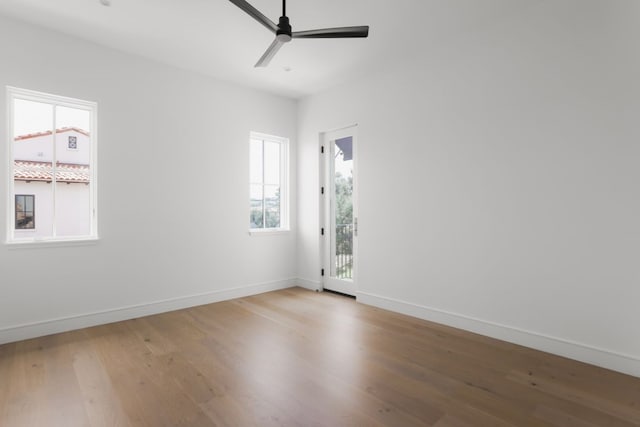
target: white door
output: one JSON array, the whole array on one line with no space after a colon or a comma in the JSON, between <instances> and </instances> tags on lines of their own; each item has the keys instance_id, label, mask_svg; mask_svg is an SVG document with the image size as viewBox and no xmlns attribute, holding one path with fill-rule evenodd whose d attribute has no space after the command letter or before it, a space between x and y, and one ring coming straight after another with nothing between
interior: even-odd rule
<instances>
[{"instance_id":1,"label":"white door","mask_svg":"<svg viewBox=\"0 0 640 427\"><path fill-rule=\"evenodd\" d=\"M324 225L322 230L323 236L323 288L354 296L356 292L356 283L357 215L355 167L356 167L356 126L325 133L322 142L321 153L324 165L323 208Z\"/></svg>"}]
</instances>

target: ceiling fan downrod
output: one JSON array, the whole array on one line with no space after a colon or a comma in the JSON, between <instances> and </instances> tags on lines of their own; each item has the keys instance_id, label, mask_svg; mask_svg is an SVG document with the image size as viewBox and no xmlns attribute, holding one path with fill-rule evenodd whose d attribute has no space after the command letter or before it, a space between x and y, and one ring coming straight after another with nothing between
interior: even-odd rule
<instances>
[{"instance_id":1,"label":"ceiling fan downrod","mask_svg":"<svg viewBox=\"0 0 640 427\"><path fill-rule=\"evenodd\" d=\"M282 15L279 19L278 28L276 31L276 36L281 42L285 43L291 41L292 37L292 28L289 19L286 15L286 0L283 0L283 4L282 9L283 10Z\"/></svg>"}]
</instances>

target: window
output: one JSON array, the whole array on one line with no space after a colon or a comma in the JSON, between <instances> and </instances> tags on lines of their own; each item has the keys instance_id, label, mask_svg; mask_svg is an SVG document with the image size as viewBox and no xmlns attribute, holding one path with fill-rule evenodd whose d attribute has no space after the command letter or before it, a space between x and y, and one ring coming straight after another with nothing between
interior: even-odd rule
<instances>
[{"instance_id":1,"label":"window","mask_svg":"<svg viewBox=\"0 0 640 427\"><path fill-rule=\"evenodd\" d=\"M35 195L15 195L15 229L35 229Z\"/></svg>"},{"instance_id":2,"label":"window","mask_svg":"<svg viewBox=\"0 0 640 427\"><path fill-rule=\"evenodd\" d=\"M8 179L9 189L9 209L7 243L27 243L47 241L89 240L97 238L96 193L96 129L97 107L96 103L8 87L7 92L9 119L9 169L12 179Z\"/></svg>"},{"instance_id":3,"label":"window","mask_svg":"<svg viewBox=\"0 0 640 427\"><path fill-rule=\"evenodd\" d=\"M249 225L251 231L272 230L289 230L288 217L288 140L284 138L261 134L251 132L250 140L250 212Z\"/></svg>"}]
</instances>

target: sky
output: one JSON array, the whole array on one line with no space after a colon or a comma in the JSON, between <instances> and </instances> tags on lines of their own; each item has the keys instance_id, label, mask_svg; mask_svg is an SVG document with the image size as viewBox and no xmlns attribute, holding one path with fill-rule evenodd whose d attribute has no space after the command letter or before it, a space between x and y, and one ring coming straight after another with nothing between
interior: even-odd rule
<instances>
[{"instance_id":1,"label":"sky","mask_svg":"<svg viewBox=\"0 0 640 427\"><path fill-rule=\"evenodd\" d=\"M14 138L18 136L35 133L44 132L52 130L54 118L54 108L55 112L56 129L66 127L76 127L90 132L90 112L86 110L58 106L19 99L15 99L14 112L13 134Z\"/></svg>"}]
</instances>

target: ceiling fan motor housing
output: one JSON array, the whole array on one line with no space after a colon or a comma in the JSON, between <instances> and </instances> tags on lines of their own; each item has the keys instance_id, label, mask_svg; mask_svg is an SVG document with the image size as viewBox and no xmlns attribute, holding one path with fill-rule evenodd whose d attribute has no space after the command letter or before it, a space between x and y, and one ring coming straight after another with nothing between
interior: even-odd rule
<instances>
[{"instance_id":1,"label":"ceiling fan motor housing","mask_svg":"<svg viewBox=\"0 0 640 427\"><path fill-rule=\"evenodd\" d=\"M279 19L278 28L276 32L276 36L280 41L287 42L291 40L292 36L292 28L289 22L289 18L286 16L281 16Z\"/></svg>"}]
</instances>

